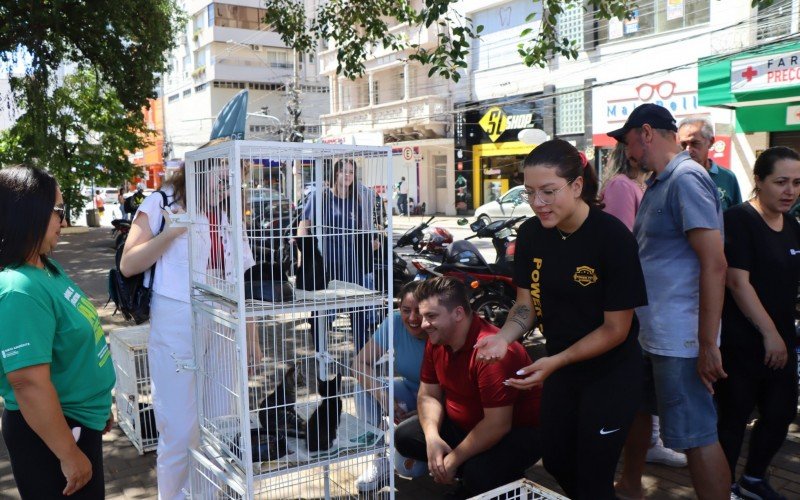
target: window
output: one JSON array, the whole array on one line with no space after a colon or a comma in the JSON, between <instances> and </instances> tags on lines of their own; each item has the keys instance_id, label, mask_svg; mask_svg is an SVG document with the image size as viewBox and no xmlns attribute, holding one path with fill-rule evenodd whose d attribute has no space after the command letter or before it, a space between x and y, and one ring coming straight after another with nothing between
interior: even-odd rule
<instances>
[{"instance_id":1,"label":"window","mask_svg":"<svg viewBox=\"0 0 800 500\"><path fill-rule=\"evenodd\" d=\"M305 126L304 132L306 136L312 135L316 135L316 136L320 135L321 131L321 127L318 125L312 125L310 126Z\"/></svg>"},{"instance_id":2,"label":"window","mask_svg":"<svg viewBox=\"0 0 800 500\"><path fill-rule=\"evenodd\" d=\"M194 69L201 68L199 67L204 67L206 64L206 51L204 50L197 50L199 51L195 51L195 55L194 59L195 59Z\"/></svg>"},{"instance_id":3,"label":"window","mask_svg":"<svg viewBox=\"0 0 800 500\"><path fill-rule=\"evenodd\" d=\"M168 103L171 103L176 101L180 98L180 94L177 93L168 97Z\"/></svg>"},{"instance_id":4,"label":"window","mask_svg":"<svg viewBox=\"0 0 800 500\"><path fill-rule=\"evenodd\" d=\"M793 32L791 23L792 17L792 0L777 0L771 5L764 8L759 7L757 17L757 40L763 40L787 35Z\"/></svg>"},{"instance_id":5,"label":"window","mask_svg":"<svg viewBox=\"0 0 800 500\"><path fill-rule=\"evenodd\" d=\"M631 19L622 21L615 19L599 21L598 39L599 43L661 33L695 26L709 22L710 0L688 0L676 1L654 0L641 0L633 11Z\"/></svg>"},{"instance_id":6,"label":"window","mask_svg":"<svg viewBox=\"0 0 800 500\"><path fill-rule=\"evenodd\" d=\"M182 95L184 98L191 95L192 90L190 89L188 89L183 91Z\"/></svg>"},{"instance_id":7,"label":"window","mask_svg":"<svg viewBox=\"0 0 800 500\"><path fill-rule=\"evenodd\" d=\"M559 89L556 99L556 129L558 135L584 134L584 92L583 87L573 87L571 88Z\"/></svg>"},{"instance_id":8,"label":"window","mask_svg":"<svg viewBox=\"0 0 800 500\"><path fill-rule=\"evenodd\" d=\"M215 14L214 4L212 3L207 6L207 26L210 27L214 25Z\"/></svg>"},{"instance_id":9,"label":"window","mask_svg":"<svg viewBox=\"0 0 800 500\"><path fill-rule=\"evenodd\" d=\"M561 39L565 38L572 41L575 41L577 50L582 50L584 37L583 16L583 9L581 6L572 4L571 6L557 16L557 23L558 37Z\"/></svg>"},{"instance_id":10,"label":"window","mask_svg":"<svg viewBox=\"0 0 800 500\"><path fill-rule=\"evenodd\" d=\"M434 155L433 158L434 169L435 179L435 187L438 189L447 189L447 155Z\"/></svg>"},{"instance_id":11,"label":"window","mask_svg":"<svg viewBox=\"0 0 800 500\"><path fill-rule=\"evenodd\" d=\"M194 87L194 91L197 92L195 93L203 91L208 87L208 83L207 82Z\"/></svg>"},{"instance_id":12,"label":"window","mask_svg":"<svg viewBox=\"0 0 800 500\"><path fill-rule=\"evenodd\" d=\"M265 15L265 10L252 7L215 3L215 12L213 19L215 26L239 28L244 29L258 30L267 25L262 21Z\"/></svg>"},{"instance_id":13,"label":"window","mask_svg":"<svg viewBox=\"0 0 800 500\"><path fill-rule=\"evenodd\" d=\"M289 53L285 51L267 51L266 60L269 66L275 68L292 68L291 62L289 59Z\"/></svg>"},{"instance_id":14,"label":"window","mask_svg":"<svg viewBox=\"0 0 800 500\"><path fill-rule=\"evenodd\" d=\"M374 79L372 83L373 85L372 92L373 96L373 100L372 104L376 105L380 104L379 93L379 83L377 79Z\"/></svg>"}]
</instances>

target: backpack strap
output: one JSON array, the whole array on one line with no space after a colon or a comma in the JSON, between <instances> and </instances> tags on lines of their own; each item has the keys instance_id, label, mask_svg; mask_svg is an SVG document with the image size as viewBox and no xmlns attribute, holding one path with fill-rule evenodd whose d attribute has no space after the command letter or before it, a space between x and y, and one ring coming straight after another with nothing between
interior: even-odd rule
<instances>
[{"instance_id":1,"label":"backpack strap","mask_svg":"<svg viewBox=\"0 0 800 500\"><path fill-rule=\"evenodd\" d=\"M166 193L160 190L159 190L154 193L158 193L161 195L163 202L161 208L164 209L169 206L168 199ZM154 281L154 277L155 269L156 264L154 263L150 269L149 286L148 288L152 289ZM156 236L162 232L165 226L165 218L162 212L162 219L159 230L158 234Z\"/></svg>"}]
</instances>

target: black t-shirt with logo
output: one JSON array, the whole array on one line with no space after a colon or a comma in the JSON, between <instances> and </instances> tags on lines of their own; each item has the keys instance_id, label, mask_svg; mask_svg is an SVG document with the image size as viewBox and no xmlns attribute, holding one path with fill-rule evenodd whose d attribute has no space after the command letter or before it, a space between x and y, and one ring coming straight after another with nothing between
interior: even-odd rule
<instances>
[{"instance_id":1,"label":"black t-shirt with logo","mask_svg":"<svg viewBox=\"0 0 800 500\"><path fill-rule=\"evenodd\" d=\"M643 274L638 255L638 246L631 232L617 218L592 207L582 226L564 239L555 228L544 229L537 217L533 217L520 226L516 245L514 283L519 287L530 290L540 329L546 340L548 355L560 353L602 325L604 321L604 312L627 310L648 304ZM623 343L599 357L576 364L575 368L595 368L617 362L631 352L638 352L638 322L635 315L627 338Z\"/></svg>"},{"instance_id":2,"label":"black t-shirt with logo","mask_svg":"<svg viewBox=\"0 0 800 500\"><path fill-rule=\"evenodd\" d=\"M797 221L785 214L783 228L780 232L772 230L749 202L728 209L724 214L725 236L725 253L729 267L748 271L750 281L761 303L773 321L780 334L791 348L795 346L794 310L800 277L800 226ZM746 346L763 355L763 344L761 335L739 309L730 292L727 288L722 318L722 346Z\"/></svg>"}]
</instances>

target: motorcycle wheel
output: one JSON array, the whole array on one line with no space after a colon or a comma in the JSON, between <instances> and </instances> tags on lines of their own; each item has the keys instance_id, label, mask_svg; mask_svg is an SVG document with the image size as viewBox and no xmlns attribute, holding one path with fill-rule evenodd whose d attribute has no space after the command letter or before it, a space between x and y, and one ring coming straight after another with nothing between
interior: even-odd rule
<instances>
[{"instance_id":1,"label":"motorcycle wheel","mask_svg":"<svg viewBox=\"0 0 800 500\"><path fill-rule=\"evenodd\" d=\"M509 311L513 306L515 301L509 297L493 294L485 294L474 298L471 305L474 312L480 317L486 321L498 327L502 327L506 321Z\"/></svg>"}]
</instances>

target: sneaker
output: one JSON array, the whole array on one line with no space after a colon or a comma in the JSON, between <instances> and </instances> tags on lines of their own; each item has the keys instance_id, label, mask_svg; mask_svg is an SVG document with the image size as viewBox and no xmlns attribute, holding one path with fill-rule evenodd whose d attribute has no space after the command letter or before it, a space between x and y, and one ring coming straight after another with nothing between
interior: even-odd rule
<instances>
[{"instance_id":1,"label":"sneaker","mask_svg":"<svg viewBox=\"0 0 800 500\"><path fill-rule=\"evenodd\" d=\"M731 487L731 489L730 500L744 500L744 498L741 493L738 483L734 483Z\"/></svg>"},{"instance_id":2,"label":"sneaker","mask_svg":"<svg viewBox=\"0 0 800 500\"><path fill-rule=\"evenodd\" d=\"M671 449L664 447L660 441L648 449L646 457L646 462L651 463L658 463L672 467L683 467L687 466L687 459L684 453L677 452Z\"/></svg>"},{"instance_id":3,"label":"sneaker","mask_svg":"<svg viewBox=\"0 0 800 500\"><path fill-rule=\"evenodd\" d=\"M786 500L786 498L775 491L766 480L751 481L743 477L738 481L739 495L743 498L758 500Z\"/></svg>"},{"instance_id":4,"label":"sneaker","mask_svg":"<svg viewBox=\"0 0 800 500\"><path fill-rule=\"evenodd\" d=\"M380 457L375 459L358 478L356 482L356 486L360 492L368 492L373 491L389 484L390 464L387 457Z\"/></svg>"}]
</instances>

